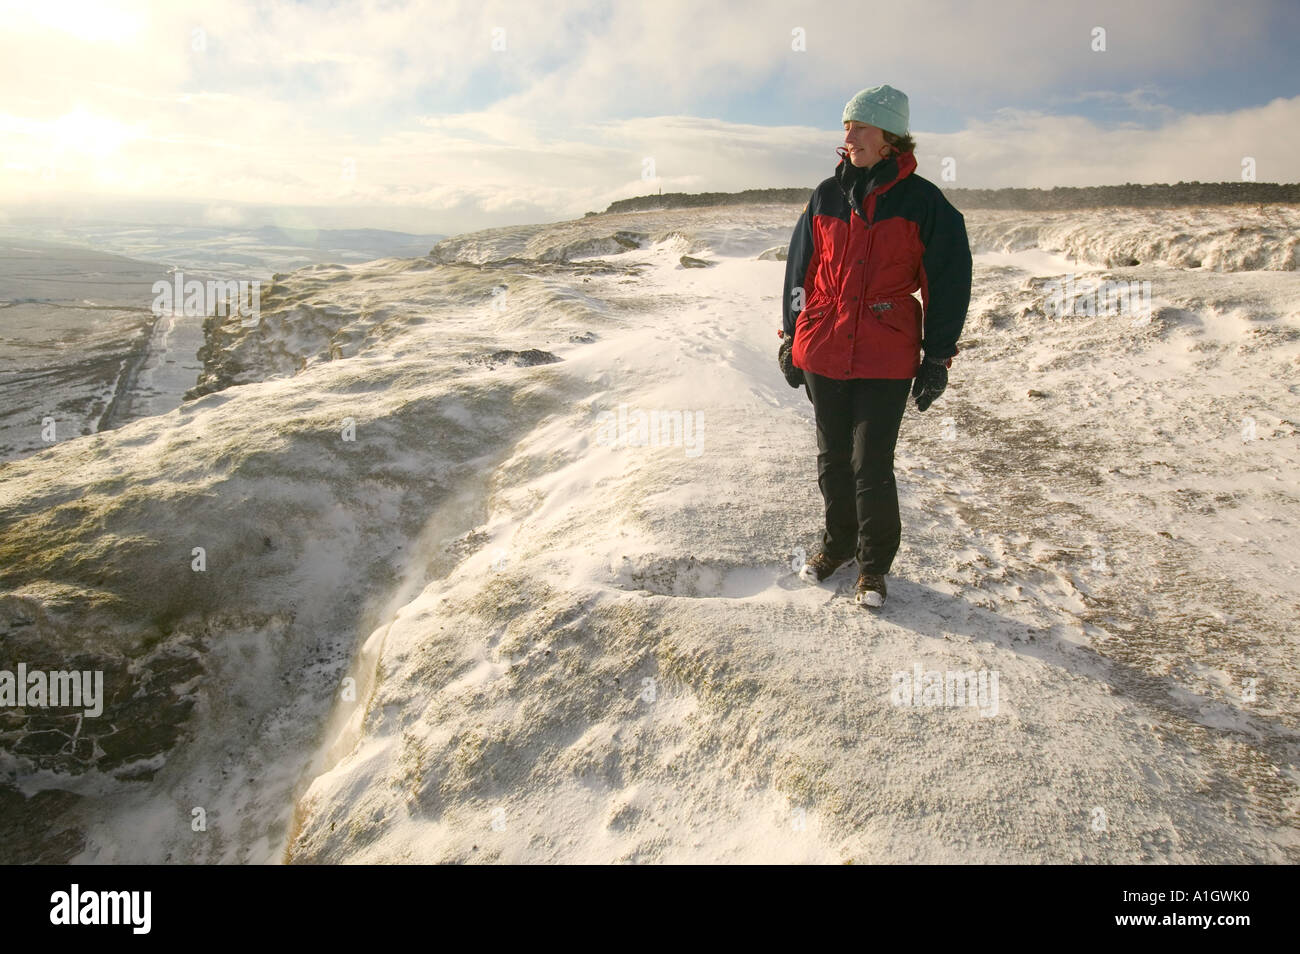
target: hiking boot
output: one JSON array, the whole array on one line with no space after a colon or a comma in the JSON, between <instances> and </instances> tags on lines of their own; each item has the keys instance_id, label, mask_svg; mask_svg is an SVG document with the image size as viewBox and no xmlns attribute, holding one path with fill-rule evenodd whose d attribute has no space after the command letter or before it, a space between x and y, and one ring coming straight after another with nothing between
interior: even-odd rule
<instances>
[{"instance_id":1,"label":"hiking boot","mask_svg":"<svg viewBox=\"0 0 1300 954\"><path fill-rule=\"evenodd\" d=\"M853 557L836 558L822 551L806 561L799 573L800 578L807 582L822 582L843 565L853 559Z\"/></svg>"},{"instance_id":2,"label":"hiking boot","mask_svg":"<svg viewBox=\"0 0 1300 954\"><path fill-rule=\"evenodd\" d=\"M872 607L878 607L883 605L887 591L884 575L871 573L864 570L860 573L856 588L856 603Z\"/></svg>"}]
</instances>

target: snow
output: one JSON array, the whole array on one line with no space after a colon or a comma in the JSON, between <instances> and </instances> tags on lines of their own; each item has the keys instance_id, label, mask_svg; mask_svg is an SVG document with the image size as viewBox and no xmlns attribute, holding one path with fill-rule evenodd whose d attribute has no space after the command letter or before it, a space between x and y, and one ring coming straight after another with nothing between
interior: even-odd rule
<instances>
[{"instance_id":1,"label":"snow","mask_svg":"<svg viewBox=\"0 0 1300 954\"><path fill-rule=\"evenodd\" d=\"M747 206L641 213L483 232L443 241L429 258L305 268L278 279L257 327L226 326L210 379L223 390L111 431L65 442L0 469L0 523L24 540L9 599L48 608L64 636L98 631L101 651L135 646L148 617L174 620L164 639L202 645L194 731L146 782L29 772L0 752L24 790L80 786L81 861L418 862L917 862L1216 863L1297 861L1295 624L1300 605L1295 381L1300 360L1300 279L1270 220L1296 211L1180 210L1186 253L1151 255L1169 212L968 213L976 261L974 299L947 393L924 415L908 406L895 459L905 536L881 610L854 605L851 566L815 587L796 579L791 561L814 548L822 528L810 403L775 367L784 264L757 255L788 240L799 206ZM1152 282L1152 316L1046 316L1049 284L1071 270L1079 278ZM891 705L894 673L997 672L998 710ZM698 415L700 454L674 441L602 441L599 422L620 408ZM497 350L546 350L563 360L527 368L476 360ZM107 555L90 568L48 544L57 536ZM189 806L208 808L209 832L190 831ZM188 568L194 545L208 547L207 577ZM1139 266L1104 266L1133 250ZM683 253L715 264L683 269Z\"/></svg>"},{"instance_id":2,"label":"snow","mask_svg":"<svg viewBox=\"0 0 1300 954\"><path fill-rule=\"evenodd\" d=\"M1207 208L1128 208L1030 214L1012 211L979 211L967 215L968 232L973 252L1037 250L1062 253L1074 260L1097 265L1125 264L1126 260L1216 271L1293 270L1300 266L1300 206L1278 204L1250 206L1242 205Z\"/></svg>"},{"instance_id":3,"label":"snow","mask_svg":"<svg viewBox=\"0 0 1300 954\"><path fill-rule=\"evenodd\" d=\"M201 365L195 354L203 342L201 318L169 315L156 318L152 312L154 281L171 279L164 267L86 248L49 243L16 244L0 239L0 397L0 462L29 454L49 446L45 420L52 419L57 439L109 429L129 420L174 409L196 381Z\"/></svg>"},{"instance_id":4,"label":"snow","mask_svg":"<svg viewBox=\"0 0 1300 954\"><path fill-rule=\"evenodd\" d=\"M177 405L182 395L194 385L202 368L202 363L196 356L203 343L202 317L179 314L167 314L159 317L154 326L146 357L140 369L132 397L131 410L135 416L148 416L166 412Z\"/></svg>"}]
</instances>

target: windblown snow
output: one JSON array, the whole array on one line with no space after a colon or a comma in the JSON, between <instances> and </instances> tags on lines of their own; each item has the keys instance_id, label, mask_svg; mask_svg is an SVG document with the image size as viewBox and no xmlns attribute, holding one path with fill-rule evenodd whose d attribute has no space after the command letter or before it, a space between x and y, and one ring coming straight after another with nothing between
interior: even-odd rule
<instances>
[{"instance_id":1,"label":"windblown snow","mask_svg":"<svg viewBox=\"0 0 1300 954\"><path fill-rule=\"evenodd\" d=\"M1293 207L967 214L976 265L972 306L947 393L924 415L909 406L895 458L905 535L881 611L855 606L849 566L818 587L799 582L792 565L819 540L822 516L811 405L776 370L785 246L800 209L782 204L610 215L447 238L426 258L305 267L266 287L257 326L210 322L197 396L171 412L74 439L0 467L0 667L104 668L108 701L99 720L0 710L0 799L13 823L4 856L90 862L1298 862L1296 620L1300 612L1300 417L1299 210Z\"/></svg>"}]
</instances>

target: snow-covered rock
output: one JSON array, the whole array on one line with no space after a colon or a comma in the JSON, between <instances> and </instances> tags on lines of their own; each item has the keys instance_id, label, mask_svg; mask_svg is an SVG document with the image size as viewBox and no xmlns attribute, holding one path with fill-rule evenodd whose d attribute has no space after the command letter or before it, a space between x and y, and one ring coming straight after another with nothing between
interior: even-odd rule
<instances>
[{"instance_id":1,"label":"snow-covered rock","mask_svg":"<svg viewBox=\"0 0 1300 954\"><path fill-rule=\"evenodd\" d=\"M1094 209L1079 211L1030 213L1007 211L979 211L966 214L971 249L976 252L1036 249L1059 252L1087 266L1111 267L1152 264L1224 272L1263 270L1295 270L1300 267L1300 207L1289 205L1241 205L1199 208L1142 209L1136 208Z\"/></svg>"}]
</instances>

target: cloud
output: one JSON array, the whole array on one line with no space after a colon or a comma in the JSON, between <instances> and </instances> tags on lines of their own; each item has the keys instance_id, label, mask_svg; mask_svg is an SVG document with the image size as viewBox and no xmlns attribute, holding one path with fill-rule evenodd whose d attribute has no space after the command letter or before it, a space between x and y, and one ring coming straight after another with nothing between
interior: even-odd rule
<instances>
[{"instance_id":1,"label":"cloud","mask_svg":"<svg viewBox=\"0 0 1300 954\"><path fill-rule=\"evenodd\" d=\"M856 89L885 80L909 92L921 173L939 181L939 160L949 155L957 162L957 186L1071 185L1238 178L1243 155L1256 157L1261 180L1300 180L1298 97L1194 113L1173 105L1193 81L1232 80L1233 71L1212 64L1266 57L1287 16L1271 3L1232 11L1207 2L1189 16L1185 4L1101 1L1079 11L1017 0L973 7L947 0L880 7L850 3L620 3L363 2L334 6L205 0L186 5L128 0L109 5L16 4L0 0L6 25L0 46L7 67L0 81L0 201L55 199L69 191L107 191L126 197L164 196L227 210L280 203L357 211L358 224L381 226L384 208L409 221L413 209L427 210L422 228L439 232L582 215L618 198L653 192L811 186L830 174L841 137L839 107ZM1091 49L1096 26L1106 29L1106 51ZM791 48L796 33L806 38L806 51Z\"/></svg>"},{"instance_id":2,"label":"cloud","mask_svg":"<svg viewBox=\"0 0 1300 954\"><path fill-rule=\"evenodd\" d=\"M1079 186L1132 182L1223 181L1240 180L1243 158L1255 158L1259 181L1300 182L1300 98L1277 98L1267 105L1214 114L1182 115L1153 130L1131 126L1109 128L1079 117L1052 115L1030 110L1002 110L990 121L974 121L963 132L928 136L918 132L918 158L922 175L931 171L921 157L952 156L957 160L957 185L973 188Z\"/></svg>"}]
</instances>

